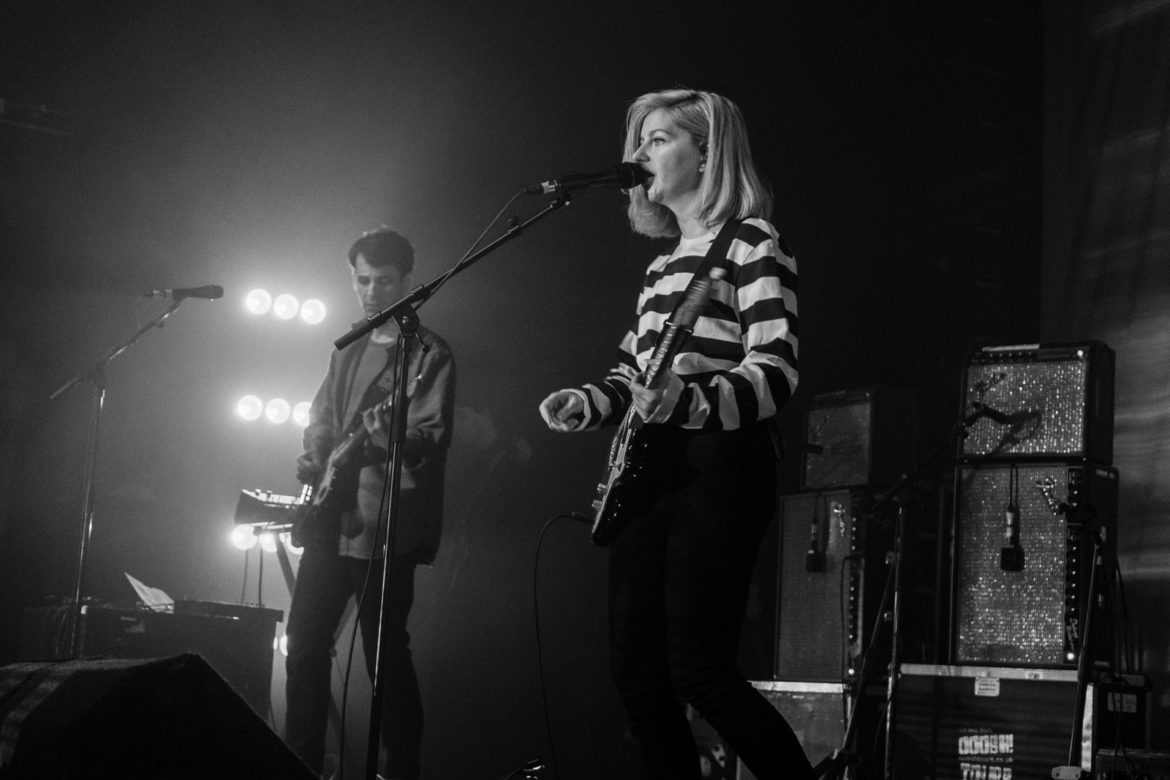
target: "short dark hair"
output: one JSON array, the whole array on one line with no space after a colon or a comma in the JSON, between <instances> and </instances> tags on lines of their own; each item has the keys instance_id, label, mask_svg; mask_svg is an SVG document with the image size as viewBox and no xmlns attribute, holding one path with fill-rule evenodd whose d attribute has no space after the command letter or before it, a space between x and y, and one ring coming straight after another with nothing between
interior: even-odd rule
<instances>
[{"instance_id":1,"label":"short dark hair","mask_svg":"<svg viewBox=\"0 0 1170 780\"><path fill-rule=\"evenodd\" d=\"M384 226L364 233L353 243L348 252L350 266L355 266L357 256L361 254L371 266L378 267L395 266L403 277L413 271L414 259L414 250L409 241L402 235Z\"/></svg>"}]
</instances>

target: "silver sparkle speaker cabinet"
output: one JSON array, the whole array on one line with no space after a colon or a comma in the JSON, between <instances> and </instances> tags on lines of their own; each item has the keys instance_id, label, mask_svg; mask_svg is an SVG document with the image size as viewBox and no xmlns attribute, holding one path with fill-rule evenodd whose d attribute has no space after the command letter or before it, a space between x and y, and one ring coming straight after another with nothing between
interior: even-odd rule
<instances>
[{"instance_id":1,"label":"silver sparkle speaker cabinet","mask_svg":"<svg viewBox=\"0 0 1170 780\"><path fill-rule=\"evenodd\" d=\"M1107 548L1101 552L1107 561L1115 544L1118 475L1115 469L1080 463L973 463L956 469L952 628L952 661L957 664L1053 667L1076 667L1079 656L1081 633L1087 616L1089 581L1092 570L1092 538L1086 527L1090 515L1104 530ZM1018 569L1004 564L1007 506L1017 507ZM1096 608L1093 618L1094 657L1106 658L1104 643L1110 632L1104 609ZM1049 500L1065 506L1063 511L1055 512Z\"/></svg>"},{"instance_id":2,"label":"silver sparkle speaker cabinet","mask_svg":"<svg viewBox=\"0 0 1170 780\"><path fill-rule=\"evenodd\" d=\"M988 459L1012 460L1068 458L1112 464L1114 405L1114 352L1101 342L1088 342L1081 344L984 347L970 353L963 387L964 417L969 420L968 433L961 445L961 455L965 460Z\"/></svg>"}]
</instances>

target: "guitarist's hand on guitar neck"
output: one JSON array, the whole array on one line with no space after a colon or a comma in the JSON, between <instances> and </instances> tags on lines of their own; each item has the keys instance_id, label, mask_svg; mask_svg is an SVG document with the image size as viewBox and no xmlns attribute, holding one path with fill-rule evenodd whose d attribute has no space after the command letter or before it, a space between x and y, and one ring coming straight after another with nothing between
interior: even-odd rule
<instances>
[{"instance_id":1,"label":"guitarist's hand on guitar neck","mask_svg":"<svg viewBox=\"0 0 1170 780\"><path fill-rule=\"evenodd\" d=\"M315 485L322 473L324 467L318 458L311 452L305 452L296 459L296 470L297 478L302 484L311 485Z\"/></svg>"},{"instance_id":2,"label":"guitarist's hand on guitar neck","mask_svg":"<svg viewBox=\"0 0 1170 780\"><path fill-rule=\"evenodd\" d=\"M645 377L643 373L637 374L630 383L633 404L643 421L654 423L664 422L672 412L684 386L683 381L670 369L663 367L655 377L651 387L644 385Z\"/></svg>"},{"instance_id":3,"label":"guitarist's hand on guitar neck","mask_svg":"<svg viewBox=\"0 0 1170 780\"><path fill-rule=\"evenodd\" d=\"M389 436L390 424L390 404L383 403L362 411L362 424L370 436L373 443L377 446L384 449Z\"/></svg>"}]
</instances>

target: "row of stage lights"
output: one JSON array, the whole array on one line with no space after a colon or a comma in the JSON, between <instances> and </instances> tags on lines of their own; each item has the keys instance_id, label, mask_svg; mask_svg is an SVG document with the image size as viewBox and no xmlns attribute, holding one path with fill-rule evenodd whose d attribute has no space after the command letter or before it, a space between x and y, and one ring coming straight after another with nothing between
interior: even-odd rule
<instances>
[{"instance_id":1,"label":"row of stage lights","mask_svg":"<svg viewBox=\"0 0 1170 780\"><path fill-rule=\"evenodd\" d=\"M237 401L236 412L238 416L249 422L256 421L263 417L269 422L275 424L283 424L291 420L295 424L301 427L306 427L309 423L310 402L303 401L293 405L283 398L274 398L266 402L254 395L245 395Z\"/></svg>"},{"instance_id":2,"label":"row of stage lights","mask_svg":"<svg viewBox=\"0 0 1170 780\"><path fill-rule=\"evenodd\" d=\"M245 307L248 312L257 315L272 314L280 320L291 320L299 315L301 320L312 325L320 324L325 318L327 311L323 302L317 299L310 299L300 302L297 297L286 293L278 295L274 298L271 293L263 289L254 289L245 296Z\"/></svg>"}]
</instances>

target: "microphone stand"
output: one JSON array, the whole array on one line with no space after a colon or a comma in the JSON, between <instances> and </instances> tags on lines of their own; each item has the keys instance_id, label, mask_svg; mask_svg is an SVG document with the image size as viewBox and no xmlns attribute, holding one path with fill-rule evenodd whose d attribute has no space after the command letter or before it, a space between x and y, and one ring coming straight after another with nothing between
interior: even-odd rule
<instances>
[{"instance_id":1,"label":"microphone stand","mask_svg":"<svg viewBox=\"0 0 1170 780\"><path fill-rule=\"evenodd\" d=\"M567 190L533 216L522 222L513 218L505 233L459 261L450 270L415 288L397 301L363 321L333 343L340 350L394 318L399 330L394 368L394 388L393 413L388 440L386 472L389 476L385 488L388 508L385 523L380 593L381 598L373 676L365 777L369 780L376 780L385 685L384 673L388 646L383 640L390 607L388 593L391 560L400 502L403 454L407 417L406 376L412 344L419 340L420 321L416 309L432 296L444 283L490 253L504 243L517 237L525 228L569 203L570 198Z\"/></svg>"},{"instance_id":2,"label":"microphone stand","mask_svg":"<svg viewBox=\"0 0 1170 780\"><path fill-rule=\"evenodd\" d=\"M138 341L140 337L153 328L162 326L165 320L178 309L183 299L174 299L164 312L143 326L123 342L107 351L93 365L74 376L49 396L49 401L53 402L75 386L85 381L92 383L93 391L84 465L82 521L79 537L76 569L71 602L72 613L66 621L69 659L77 659L81 651L81 633L79 629L83 608L81 597L89 547L92 531L95 500L96 495L95 480L100 421L106 393L106 366Z\"/></svg>"},{"instance_id":3,"label":"microphone stand","mask_svg":"<svg viewBox=\"0 0 1170 780\"><path fill-rule=\"evenodd\" d=\"M1081 768L1082 732L1087 690L1092 678L1092 671L1095 660L1094 627L1093 614L1096 610L1103 588L1100 578L1105 550L1102 533L1095 521L1095 514L1090 506L1080 509L1075 516L1069 512L1068 504L1062 504L1057 512L1065 516L1069 534L1076 533L1083 539L1087 535L1092 537L1089 583L1085 601L1085 615L1080 637L1076 692L1067 757L1067 764L1053 768L1050 776L1058 780L1081 780L1090 776Z\"/></svg>"}]
</instances>

